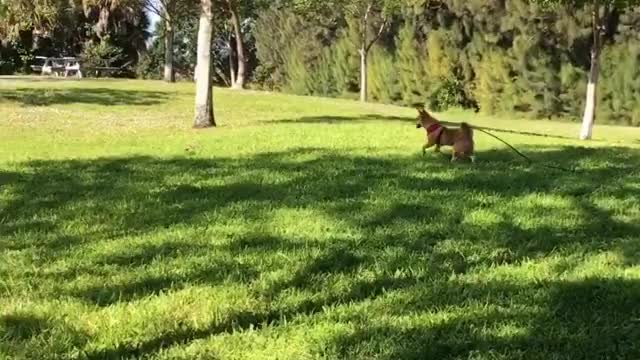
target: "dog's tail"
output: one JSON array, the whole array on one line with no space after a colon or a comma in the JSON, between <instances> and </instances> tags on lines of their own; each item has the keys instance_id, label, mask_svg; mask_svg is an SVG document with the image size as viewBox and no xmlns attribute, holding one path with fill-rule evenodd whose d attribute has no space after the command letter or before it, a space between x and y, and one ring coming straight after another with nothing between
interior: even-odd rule
<instances>
[{"instance_id":1,"label":"dog's tail","mask_svg":"<svg viewBox=\"0 0 640 360\"><path fill-rule=\"evenodd\" d=\"M460 123L460 127L463 132L466 136L471 137L473 136L473 130L471 126L465 122Z\"/></svg>"}]
</instances>

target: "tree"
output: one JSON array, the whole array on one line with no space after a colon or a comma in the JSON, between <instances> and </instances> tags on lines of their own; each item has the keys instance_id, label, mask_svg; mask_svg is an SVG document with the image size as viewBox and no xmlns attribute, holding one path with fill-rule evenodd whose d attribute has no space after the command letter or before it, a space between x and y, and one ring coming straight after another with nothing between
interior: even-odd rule
<instances>
[{"instance_id":1,"label":"tree","mask_svg":"<svg viewBox=\"0 0 640 360\"><path fill-rule=\"evenodd\" d=\"M371 48L384 33L388 28L392 17L399 4L399 0L329 0L325 1L305 0L293 1L293 6L297 12L302 13L315 21L328 22L325 26L333 22L343 14L347 16L358 29L359 37L358 52L360 56L360 100L366 103L368 94L368 59Z\"/></svg>"},{"instance_id":2,"label":"tree","mask_svg":"<svg viewBox=\"0 0 640 360\"><path fill-rule=\"evenodd\" d=\"M247 80L248 74L249 60L251 51L250 46L251 36L250 36L252 25L256 18L258 10L267 8L271 5L269 1L259 0L217 0L213 3L220 10L219 17L222 17L222 11L229 18L229 22L221 23L217 23L218 28L216 34L219 40L221 39L223 34L229 35L223 38L228 47L229 69L230 73L231 85L232 89L243 89Z\"/></svg>"},{"instance_id":3,"label":"tree","mask_svg":"<svg viewBox=\"0 0 640 360\"><path fill-rule=\"evenodd\" d=\"M200 16L198 32L197 62L195 74L196 80L195 112L194 121L194 128L206 128L216 126L213 109L212 71L213 67L211 48L214 27L213 20L213 4L212 0L200 0Z\"/></svg>"},{"instance_id":4,"label":"tree","mask_svg":"<svg viewBox=\"0 0 640 360\"><path fill-rule=\"evenodd\" d=\"M96 12L98 12L98 19L94 27L96 36L101 39L109 35L109 27L112 13L117 12L120 19L135 21L141 7L140 0L82 0L82 6L87 17L89 17Z\"/></svg>"},{"instance_id":5,"label":"tree","mask_svg":"<svg viewBox=\"0 0 640 360\"><path fill-rule=\"evenodd\" d=\"M159 17L163 23L163 31L162 35L164 39L164 70L163 79L167 82L175 82L174 61L173 57L174 41L174 19L176 16L175 11L177 6L177 0L143 0L143 5L145 9Z\"/></svg>"},{"instance_id":6,"label":"tree","mask_svg":"<svg viewBox=\"0 0 640 360\"><path fill-rule=\"evenodd\" d=\"M231 23L235 35L237 62L237 75L233 77L233 65L230 65L232 81L232 88L237 89L243 89L245 85L246 69L246 57L243 38L241 28L241 21L239 17L238 4L236 0L226 0L231 19ZM232 58L233 60L232 52L230 52L230 64L233 64Z\"/></svg>"},{"instance_id":7,"label":"tree","mask_svg":"<svg viewBox=\"0 0 640 360\"><path fill-rule=\"evenodd\" d=\"M198 4L193 0L141 0L144 8L148 11L156 15L162 20L163 26L162 38L164 39L164 64L163 79L168 82L175 82L174 57L174 53L175 29L177 21L182 17L189 16L189 12Z\"/></svg>"},{"instance_id":8,"label":"tree","mask_svg":"<svg viewBox=\"0 0 640 360\"><path fill-rule=\"evenodd\" d=\"M368 59L371 48L383 34L389 24L394 8L394 2L389 0L359 0L357 1L348 1L346 9L347 13L359 20L359 24L360 42L358 51L360 56L360 102L366 102L368 93ZM370 37L371 28L375 29L372 37Z\"/></svg>"},{"instance_id":9,"label":"tree","mask_svg":"<svg viewBox=\"0 0 640 360\"><path fill-rule=\"evenodd\" d=\"M590 59L590 68L588 79L587 90L581 130L579 136L581 140L587 140L592 138L592 133L595 120L598 82L600 73L600 58L604 44L604 37L610 30L608 27L613 10L617 10L621 11L629 7L640 4L639 0L535 0L545 6L575 5L580 6L591 6L591 12L592 41Z\"/></svg>"}]
</instances>

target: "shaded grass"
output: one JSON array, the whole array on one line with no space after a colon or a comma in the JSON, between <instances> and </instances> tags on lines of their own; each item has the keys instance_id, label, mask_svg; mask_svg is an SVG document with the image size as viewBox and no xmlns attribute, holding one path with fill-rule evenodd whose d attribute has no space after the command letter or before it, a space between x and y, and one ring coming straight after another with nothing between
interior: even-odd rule
<instances>
[{"instance_id":1,"label":"shaded grass","mask_svg":"<svg viewBox=\"0 0 640 360\"><path fill-rule=\"evenodd\" d=\"M638 358L639 316L640 149L603 143L593 148L565 139L510 133L504 135L537 160L576 167L576 174L523 165L507 150L480 138L478 165L449 164L445 156L419 156L421 136L408 121L387 121L411 116L404 109L309 98L219 91L219 113L229 126L209 132L188 132L163 123L156 106L140 104L140 122L129 123L126 116L109 126L100 123L114 111L132 109L118 102L100 105L82 121L98 123L91 133L77 125L66 130L66 138L45 139L45 134L68 120L45 111L49 119L36 128L15 122L29 110L14 99L3 105L15 115L0 128L11 131L13 148L0 151L0 345L0 354L8 358L153 359L339 358L533 359ZM373 119L335 124L287 121L322 116L326 111L353 119ZM168 116L180 118L188 91L171 89L180 95L167 99ZM37 83L18 86L105 88L102 82ZM143 97L147 82L112 82L113 92L125 89ZM543 123L560 134L567 124ZM60 105L71 111L83 106L72 101ZM224 103L245 105L240 113ZM479 126L495 126L478 117ZM44 111L58 104L43 104Z\"/></svg>"},{"instance_id":2,"label":"shaded grass","mask_svg":"<svg viewBox=\"0 0 640 360\"><path fill-rule=\"evenodd\" d=\"M20 103L24 106L47 106L61 104L89 104L100 106L127 105L127 106L156 105L166 101L169 95L165 92L155 91L123 90L111 88L94 88L89 91L82 88L56 89L26 88L13 89L0 91L0 98L8 101Z\"/></svg>"}]
</instances>

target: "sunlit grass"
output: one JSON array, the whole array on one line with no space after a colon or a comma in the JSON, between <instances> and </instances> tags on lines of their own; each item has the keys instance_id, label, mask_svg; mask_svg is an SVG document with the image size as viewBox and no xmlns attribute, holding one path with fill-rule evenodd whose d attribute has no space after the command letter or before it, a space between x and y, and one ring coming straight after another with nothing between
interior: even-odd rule
<instances>
[{"instance_id":1,"label":"sunlit grass","mask_svg":"<svg viewBox=\"0 0 640 360\"><path fill-rule=\"evenodd\" d=\"M539 161L578 169L574 174L529 166L494 139L477 132L478 164L449 164L446 155L419 155L424 133L415 129L412 109L347 101L216 89L217 129L191 130L193 85L137 81L37 81L31 78L0 81L0 359L112 359L129 358L182 359L432 358L437 359L513 359L640 358L640 314L640 154L638 129L597 126L597 141L586 143L574 140L578 124L499 119L457 111L439 115L442 119L502 130L496 133Z\"/></svg>"}]
</instances>

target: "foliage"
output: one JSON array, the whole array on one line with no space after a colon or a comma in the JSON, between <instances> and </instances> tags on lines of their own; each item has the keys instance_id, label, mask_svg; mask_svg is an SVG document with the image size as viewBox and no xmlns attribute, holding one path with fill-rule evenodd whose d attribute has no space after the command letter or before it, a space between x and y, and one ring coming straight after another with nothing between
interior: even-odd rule
<instances>
[{"instance_id":1,"label":"foliage","mask_svg":"<svg viewBox=\"0 0 640 360\"><path fill-rule=\"evenodd\" d=\"M436 109L479 107L481 111L492 114L517 112L524 117L551 117L574 118L580 114L585 95L585 83L590 61L591 31L590 1L542 1L422 0L400 1L292 0L260 1L238 0L248 57L248 71L255 87L326 96L351 96L359 91L359 51L362 39L362 14L371 4L371 10L367 32L369 40L374 39L379 25L385 21L385 30L375 45L380 58L371 61L376 69L394 69L394 76L369 70L370 80L377 83L368 92L375 99L408 105L421 101ZM2 60L5 67L28 71L29 61L35 55L76 55L82 53L84 43L98 43L100 37L109 37L111 45L122 49L123 57L118 65L137 63L146 50L148 20L133 0L48 1L46 6L27 1L5 2L3 10L8 21L3 22L4 35L12 34L13 43L4 43L10 49ZM600 122L636 123L634 109L640 108L631 85L620 79L634 79L632 41L640 41L640 5L633 1L602 1L617 7L604 19L609 27L605 37L598 109ZM215 82L221 85L229 83L229 66L235 41L227 24L226 1L217 0L219 19L213 49L215 60ZM185 78L190 78L195 64L195 39L197 24L194 14L177 17L180 23L175 44L176 70ZM140 77L158 77L164 43L154 40L148 54L136 69ZM155 37L163 37L161 23ZM108 9L108 16L101 19L102 9ZM101 21L102 32L98 35L96 24ZM181 10L196 9L185 5ZM629 47L629 55L622 50Z\"/></svg>"},{"instance_id":2,"label":"foliage","mask_svg":"<svg viewBox=\"0 0 640 360\"><path fill-rule=\"evenodd\" d=\"M505 53L498 49L486 52L482 59L476 66L476 74L474 90L474 96L480 108L486 113L491 114L514 111L514 107L505 99L514 99L516 90L511 75L512 71L507 57Z\"/></svg>"},{"instance_id":3,"label":"foliage","mask_svg":"<svg viewBox=\"0 0 640 360\"><path fill-rule=\"evenodd\" d=\"M85 44L84 51L81 55L84 65L90 68L97 67L112 66L123 59L122 49L111 44L110 39L107 37L98 42L90 41Z\"/></svg>"},{"instance_id":4,"label":"foliage","mask_svg":"<svg viewBox=\"0 0 640 360\"><path fill-rule=\"evenodd\" d=\"M5 49L0 43L0 75L12 75L15 73L17 66L14 59L15 55L10 53L12 49Z\"/></svg>"},{"instance_id":5,"label":"foliage","mask_svg":"<svg viewBox=\"0 0 640 360\"><path fill-rule=\"evenodd\" d=\"M339 88L338 90L338 82L335 78L337 73L334 69L334 62L335 56L332 52L332 48L325 48L320 58L313 67L309 87L312 94L318 96L335 96L341 93Z\"/></svg>"},{"instance_id":6,"label":"foliage","mask_svg":"<svg viewBox=\"0 0 640 360\"><path fill-rule=\"evenodd\" d=\"M260 68L256 71L258 77L265 76L262 82L265 87L273 89L285 89L302 94L311 94L308 83L311 70L309 65L322 58L323 48L317 45L323 33L323 28L306 22L303 17L291 11L281 10L273 7L264 12L256 22L256 27L262 31L256 31L256 55L260 63ZM264 31L264 29L279 29L276 31Z\"/></svg>"},{"instance_id":7,"label":"foliage","mask_svg":"<svg viewBox=\"0 0 640 360\"><path fill-rule=\"evenodd\" d=\"M2 17L0 23L0 38L16 39L19 35L20 31L27 29L32 29L36 32L45 36L48 35L64 24L74 25L74 17L75 11L74 2L66 0L37 1L23 0L2 0L0 3L0 14Z\"/></svg>"},{"instance_id":8,"label":"foliage","mask_svg":"<svg viewBox=\"0 0 640 360\"><path fill-rule=\"evenodd\" d=\"M410 18L403 26L400 30L396 41L397 47L397 56L396 63L401 89L401 97L405 102L410 104L422 102L429 97L431 87L427 72L427 67L424 66L427 55L426 51L416 36L417 34L416 20Z\"/></svg>"},{"instance_id":9,"label":"foliage","mask_svg":"<svg viewBox=\"0 0 640 360\"><path fill-rule=\"evenodd\" d=\"M369 75L369 87L368 89L370 97L374 100L385 103L395 103L401 99L401 86L398 76L398 72L395 66L395 61L394 56L385 49L380 47L374 47L370 56L368 69Z\"/></svg>"},{"instance_id":10,"label":"foliage","mask_svg":"<svg viewBox=\"0 0 640 360\"><path fill-rule=\"evenodd\" d=\"M178 78L189 79L193 79L193 73L197 58L197 38L198 18L194 12L191 16L179 17L175 19L173 24L174 38L173 64L175 73ZM138 76L147 79L161 79L163 74L165 41L163 41L165 24L162 22L158 22L155 29L154 40L145 54L136 69Z\"/></svg>"},{"instance_id":11,"label":"foliage","mask_svg":"<svg viewBox=\"0 0 640 360\"><path fill-rule=\"evenodd\" d=\"M337 37L334 45L330 47L333 58L332 68L333 70L333 78L335 82L335 87L338 94L356 93L359 88L359 73L360 59L357 51L358 45L359 35L355 26L346 26Z\"/></svg>"},{"instance_id":12,"label":"foliage","mask_svg":"<svg viewBox=\"0 0 640 360\"><path fill-rule=\"evenodd\" d=\"M588 7L568 4L550 9L525 0L502 2L443 0L439 1L415 1L404 5L390 20L388 31L375 46L385 48L386 54L374 66L382 72L393 67L397 78L370 70L369 74L375 83L368 93L379 101L399 102L408 105L420 101L438 110L452 107L477 107L487 113L517 113L534 118L549 117L575 118L580 114L585 94L591 39L591 19ZM292 87L286 82L303 76L285 76L288 64L296 64L296 74L311 73L317 68L325 65L319 48L328 48L334 58L334 77L324 77L336 82L330 88L335 88L337 95L358 91L360 33L357 10L367 2L357 2L341 6L333 4L336 10L323 20L320 2L303 2L295 14L282 4L261 12L257 26L260 30L257 42L262 77L256 76L254 80L268 88L288 88L304 94L314 93L304 80ZM622 99L629 91L603 89L609 86L603 73L601 96L603 120L629 124L627 109L640 107L633 96ZM640 33L640 12L633 8L621 9L606 19L612 27L606 40L611 44L624 46L626 39ZM305 60L288 61L291 51L302 38L305 46ZM604 57L607 74L614 70L617 57ZM300 19L296 26L272 19L296 16ZM308 35L301 24L310 16L313 29ZM308 7L314 8L312 16L303 14ZM624 84L616 80L616 87ZM631 80L634 74L626 73Z\"/></svg>"},{"instance_id":13,"label":"foliage","mask_svg":"<svg viewBox=\"0 0 640 360\"><path fill-rule=\"evenodd\" d=\"M604 55L600 96L600 102L604 105L599 108L600 113L599 115L609 121L630 125L640 126L640 89L638 85L640 81L640 47L637 41L628 41L630 42L621 43L606 49Z\"/></svg>"},{"instance_id":14,"label":"foliage","mask_svg":"<svg viewBox=\"0 0 640 360\"><path fill-rule=\"evenodd\" d=\"M13 63L20 67L20 71L28 73L34 56L76 56L86 52L91 54L96 49L84 49L85 44L97 45L101 38L108 39L108 46L117 47L123 54L113 65L118 66L136 63L141 55L146 49L148 20L141 7L137 6L133 0L108 2L100 1L88 1L84 2L67 0L35 1L18 0L5 3L5 16L0 23L0 37L4 36L6 42L20 54L20 58L14 58ZM107 9L109 14L107 18L101 17L100 11L94 10L102 7ZM96 23L103 21L100 34L96 33Z\"/></svg>"}]
</instances>

